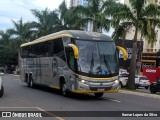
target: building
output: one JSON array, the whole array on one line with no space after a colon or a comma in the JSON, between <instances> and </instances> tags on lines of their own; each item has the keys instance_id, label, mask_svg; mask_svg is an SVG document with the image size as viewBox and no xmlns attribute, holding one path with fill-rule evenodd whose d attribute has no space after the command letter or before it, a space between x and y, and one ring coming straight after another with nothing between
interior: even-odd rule
<instances>
[{"instance_id":1,"label":"building","mask_svg":"<svg viewBox=\"0 0 160 120\"><path fill-rule=\"evenodd\" d=\"M138 39L139 41L143 41L144 42L143 51L144 52L158 52L160 49L160 29L159 28L155 28L155 30L157 33L157 37L156 41L153 46L154 47L151 47L151 43L150 45L147 40L144 39L146 38L141 37L141 35L142 34L138 33ZM133 26L129 31L126 36L126 39L128 39L132 40L134 37L135 28ZM154 3L160 5L160 0L147 0L147 4L152 3ZM129 4L129 0L124 0L124 4L126 4L130 6Z\"/></svg>"},{"instance_id":2,"label":"building","mask_svg":"<svg viewBox=\"0 0 160 120\"><path fill-rule=\"evenodd\" d=\"M75 7L79 5L86 6L88 5L88 0L70 0L70 7ZM85 29L84 27L84 29L87 31L92 31L93 29L93 25L90 21Z\"/></svg>"},{"instance_id":3,"label":"building","mask_svg":"<svg viewBox=\"0 0 160 120\"><path fill-rule=\"evenodd\" d=\"M87 6L88 2L88 0L70 0L70 7L74 7L80 5Z\"/></svg>"}]
</instances>

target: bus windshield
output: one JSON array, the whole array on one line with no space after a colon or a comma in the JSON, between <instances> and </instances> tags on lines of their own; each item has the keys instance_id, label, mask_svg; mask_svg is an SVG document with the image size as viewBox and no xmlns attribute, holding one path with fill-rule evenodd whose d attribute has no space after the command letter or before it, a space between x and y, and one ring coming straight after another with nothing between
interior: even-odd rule
<instances>
[{"instance_id":1,"label":"bus windshield","mask_svg":"<svg viewBox=\"0 0 160 120\"><path fill-rule=\"evenodd\" d=\"M90 76L112 76L118 73L118 57L116 53L116 47L114 42L110 41L96 41L76 40L76 44L79 50L79 57L77 61L78 65L78 72L80 72L86 74Z\"/></svg>"}]
</instances>

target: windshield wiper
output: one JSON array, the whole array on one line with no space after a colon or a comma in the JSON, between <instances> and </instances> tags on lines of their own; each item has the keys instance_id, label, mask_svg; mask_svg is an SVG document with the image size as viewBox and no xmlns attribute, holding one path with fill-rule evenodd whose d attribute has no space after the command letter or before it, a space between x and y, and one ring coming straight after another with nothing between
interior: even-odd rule
<instances>
[{"instance_id":1,"label":"windshield wiper","mask_svg":"<svg viewBox=\"0 0 160 120\"><path fill-rule=\"evenodd\" d=\"M90 69L89 73L93 73L94 62L93 51L92 53L92 57L90 67Z\"/></svg>"},{"instance_id":2,"label":"windshield wiper","mask_svg":"<svg viewBox=\"0 0 160 120\"><path fill-rule=\"evenodd\" d=\"M112 75L113 75L113 74L109 65L107 59L106 61L105 55L103 55L104 59L104 64L105 62L106 68L107 68L109 73Z\"/></svg>"}]
</instances>

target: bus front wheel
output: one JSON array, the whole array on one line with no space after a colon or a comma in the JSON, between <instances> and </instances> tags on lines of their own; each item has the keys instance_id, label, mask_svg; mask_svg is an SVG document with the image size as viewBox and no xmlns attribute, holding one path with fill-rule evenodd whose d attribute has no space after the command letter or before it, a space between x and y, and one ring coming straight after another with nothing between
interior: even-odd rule
<instances>
[{"instance_id":1,"label":"bus front wheel","mask_svg":"<svg viewBox=\"0 0 160 120\"><path fill-rule=\"evenodd\" d=\"M65 82L64 81L61 85L61 92L63 96L68 96L69 91L67 90L67 86Z\"/></svg>"},{"instance_id":2,"label":"bus front wheel","mask_svg":"<svg viewBox=\"0 0 160 120\"><path fill-rule=\"evenodd\" d=\"M103 96L103 93L94 93L96 98L97 96L98 98Z\"/></svg>"}]
</instances>

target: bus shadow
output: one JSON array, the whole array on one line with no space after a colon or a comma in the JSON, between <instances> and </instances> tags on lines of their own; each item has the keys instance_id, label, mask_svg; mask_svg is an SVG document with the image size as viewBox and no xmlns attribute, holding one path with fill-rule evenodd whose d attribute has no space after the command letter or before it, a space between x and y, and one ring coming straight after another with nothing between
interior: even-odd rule
<instances>
[{"instance_id":1,"label":"bus shadow","mask_svg":"<svg viewBox=\"0 0 160 120\"><path fill-rule=\"evenodd\" d=\"M63 96L60 91L60 90L52 88L50 88L45 86L41 86L37 85L39 86L36 85L34 88L34 89L41 90L41 91L49 93L60 96L70 99L81 100L107 100L105 96L104 98L103 96L100 98L95 97L94 94L90 94L92 93L88 94L82 94L74 93L70 93L66 96Z\"/></svg>"}]
</instances>

